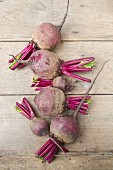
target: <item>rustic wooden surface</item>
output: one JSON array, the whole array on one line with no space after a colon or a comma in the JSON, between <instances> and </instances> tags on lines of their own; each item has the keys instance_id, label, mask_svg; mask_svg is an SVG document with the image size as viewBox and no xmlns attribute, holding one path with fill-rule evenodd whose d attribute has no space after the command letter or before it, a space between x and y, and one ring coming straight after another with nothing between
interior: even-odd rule
<instances>
[{"instance_id":1,"label":"rustic wooden surface","mask_svg":"<svg viewBox=\"0 0 113 170\"><path fill-rule=\"evenodd\" d=\"M21 1L23 0L0 0L0 55L1 53L0 62L0 170L36 170L34 169L43 170L69 170L67 169L74 170L76 169L81 170L112 170L113 168L113 74L113 16L113 0L70 0L69 13L65 24L62 30L63 38L63 43L58 46L55 51L61 59L66 60L77 58L83 56L94 56L96 59L96 65L92 72L83 75L92 79L93 79L102 64L106 60L111 60L106 65L103 71L96 82L94 87L91 91L93 101L88 112L90 115L85 117L81 115L79 117L81 128L81 132L79 137L75 143L66 147L72 150L76 151L76 155L67 157L57 157L50 165L46 163L42 163L39 159L35 158L33 153L48 139L46 138L42 139L35 136L31 133L29 126L29 121L24 118L23 116L18 114L14 109L15 102L20 101L25 95L32 104L35 110L36 109L32 100L36 93L30 86L33 74L27 66L24 70L9 71L7 62L9 58L8 54L16 54L31 38L32 29L37 25L44 21L51 22L57 25L61 22L63 15L65 11L66 1L54 0L28 0ZM78 82L74 90L67 94L83 94L87 89L89 85L88 83Z\"/></svg>"}]
</instances>

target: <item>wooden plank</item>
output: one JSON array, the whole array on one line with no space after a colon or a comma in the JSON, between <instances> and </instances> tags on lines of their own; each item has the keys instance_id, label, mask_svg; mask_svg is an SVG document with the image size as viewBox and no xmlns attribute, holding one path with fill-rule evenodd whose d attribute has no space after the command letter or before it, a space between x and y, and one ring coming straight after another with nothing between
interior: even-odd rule
<instances>
[{"instance_id":1,"label":"wooden plank","mask_svg":"<svg viewBox=\"0 0 113 170\"><path fill-rule=\"evenodd\" d=\"M81 115L79 116L79 120L81 128L80 135L76 142L72 144L66 146L70 150L86 152L105 151L113 151L113 134L112 136L113 128L113 116L112 112L113 108L112 102L113 96L111 95L95 95L97 96L92 96L93 101L89 108L89 116L85 116ZM21 101L23 97L17 96L0 96L0 107L1 105L0 114L0 148L1 152L0 154L1 156L24 155L32 155L33 157L33 153L48 139L46 137L44 138L37 137L31 133L29 126L30 122L20 114L15 111L14 109L15 103L16 101L21 102ZM33 106L36 112L36 114L38 114L32 100L34 96L26 96L27 98ZM72 114L72 112L69 113Z\"/></svg>"},{"instance_id":2,"label":"wooden plank","mask_svg":"<svg viewBox=\"0 0 113 170\"><path fill-rule=\"evenodd\" d=\"M0 158L0 168L3 170L9 169L12 170L21 170L19 169L26 170L53 170L53 169L57 170L61 169L62 170L70 170L68 169L75 170L75 169L82 170L102 170L112 170L113 164L113 159L112 157L102 156L96 157L98 156L82 156L78 157L78 156L69 158L71 157L63 158L65 157L58 159L60 158L55 159L51 164L45 163L41 163L41 161L39 159L28 156L16 157L11 157L7 156L9 157L4 157Z\"/></svg>"},{"instance_id":3,"label":"wooden plank","mask_svg":"<svg viewBox=\"0 0 113 170\"><path fill-rule=\"evenodd\" d=\"M93 94L113 94L113 85L112 87L113 81L113 77L111 73L112 71L113 73L112 60L113 52L112 48L113 46L113 42L65 42L60 45L55 51L59 56L62 60L69 60L82 57L93 56L96 58L96 66L94 67L92 72L88 73L83 73L82 75L91 79L93 79L94 78L103 62L107 60L111 60L111 61L107 63L103 71L99 77L93 88L91 92ZM7 55L12 54L16 55L26 44L25 42L16 43L16 42L10 42L4 43L6 42L0 42L0 50L1 54L0 63L0 93L1 95L14 94L34 94L36 93L33 88L30 87L33 75L32 71L27 67L25 69L12 71L8 69L8 59L11 58ZM78 86L72 91L68 93L75 94L80 94L84 93L89 86L91 84L83 82L80 82L74 85Z\"/></svg>"},{"instance_id":4,"label":"wooden plank","mask_svg":"<svg viewBox=\"0 0 113 170\"><path fill-rule=\"evenodd\" d=\"M63 1L58 0L54 1L48 0L49 1L43 0L39 1L35 0L30 0L26 1L20 0L8 0L8 4L6 0L2 0L1 2L0 0L0 19L1 23L0 32L0 39L1 41L8 40L30 40L31 38L31 33L34 28L38 25L43 22L50 22L54 24L59 25L61 22L65 11L67 0ZM97 1L93 0L79 0L81 1L75 0L70 0L70 3L68 16L65 24L62 30L64 40L113 40L113 9L112 11L113 5L113 1L111 0L101 0Z\"/></svg>"}]
</instances>

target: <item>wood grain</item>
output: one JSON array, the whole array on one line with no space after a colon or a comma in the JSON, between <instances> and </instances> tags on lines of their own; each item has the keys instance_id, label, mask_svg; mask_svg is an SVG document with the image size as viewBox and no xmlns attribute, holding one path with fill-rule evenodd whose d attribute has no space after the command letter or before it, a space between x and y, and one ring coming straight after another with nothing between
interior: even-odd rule
<instances>
[{"instance_id":1,"label":"wood grain","mask_svg":"<svg viewBox=\"0 0 113 170\"><path fill-rule=\"evenodd\" d=\"M92 94L113 94L113 76L111 73L113 70L112 64L113 62L112 57L113 59L113 49L112 51L113 43L111 42L65 42L60 45L55 51L62 60L69 60L82 57L94 56L96 59L96 64L92 72L86 73L82 73L82 76L92 79L94 78L101 66L106 60L110 60L105 66L104 70L103 70L91 91ZM28 43L22 42L18 43L14 42L0 42L0 50L1 54L0 63L0 95L15 94L19 94L17 95L24 94L36 94L36 93L33 88L30 87L31 85L32 78L34 75L31 70L27 66L25 69L21 70L17 70L13 71L9 70L8 65L9 54L13 54L15 55ZM72 94L82 94L86 91L90 84L89 83L81 82L77 82L79 83L75 83L76 88L72 91L68 93ZM75 79L72 80L75 82Z\"/></svg>"},{"instance_id":2,"label":"wood grain","mask_svg":"<svg viewBox=\"0 0 113 170\"><path fill-rule=\"evenodd\" d=\"M113 159L112 157L104 156L97 156L93 155L95 156L80 156L64 158L59 159L59 158L56 159L50 164L45 163L41 163L41 161L39 159L31 157L32 156L20 156L12 157L6 156L8 157L2 157L0 163L0 168L3 170L9 170L7 169L14 170L54 170L75 170L75 169L82 170L102 170L112 170L113 164Z\"/></svg>"},{"instance_id":3,"label":"wood grain","mask_svg":"<svg viewBox=\"0 0 113 170\"><path fill-rule=\"evenodd\" d=\"M50 22L56 25L60 24L64 15L66 6L67 0L63 1L58 0L54 1L50 0L46 1L47 0L29 0L25 1L21 0L14 0L16 1L10 0L4 0L0 2L0 39L1 41L12 40L16 40L20 41L26 40L30 40L32 31L36 26L43 22ZM70 3L68 16L65 24L62 30L63 40L113 40L113 5L112 0L85 0L87 1L81 0L70 0Z\"/></svg>"}]
</instances>

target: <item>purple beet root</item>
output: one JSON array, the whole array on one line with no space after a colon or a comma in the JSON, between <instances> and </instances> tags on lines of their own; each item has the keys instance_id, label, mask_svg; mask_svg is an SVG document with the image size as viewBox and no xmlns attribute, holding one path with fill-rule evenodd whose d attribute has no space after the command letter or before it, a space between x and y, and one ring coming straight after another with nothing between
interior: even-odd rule
<instances>
[{"instance_id":1,"label":"purple beet root","mask_svg":"<svg viewBox=\"0 0 113 170\"><path fill-rule=\"evenodd\" d=\"M38 111L40 115L41 116L45 118L49 118L58 115L56 114L61 114L63 112L64 108L65 96L63 92L64 91L62 91L59 89L51 87L46 87L44 88L35 96L34 101L38 109Z\"/></svg>"},{"instance_id":2,"label":"purple beet root","mask_svg":"<svg viewBox=\"0 0 113 170\"><path fill-rule=\"evenodd\" d=\"M44 119L35 117L35 114L30 104L26 98L24 97L22 101L22 104L18 104L20 103L16 102L16 110L20 113L25 117L30 120L30 125L32 133L36 135L37 136L43 136L47 135L49 131L48 130L48 124Z\"/></svg>"},{"instance_id":3,"label":"purple beet root","mask_svg":"<svg viewBox=\"0 0 113 170\"><path fill-rule=\"evenodd\" d=\"M34 135L39 136L46 136L48 133L48 125L47 121L43 120L45 119L39 118L34 117L31 121L30 124L31 130Z\"/></svg>"},{"instance_id":4,"label":"purple beet root","mask_svg":"<svg viewBox=\"0 0 113 170\"><path fill-rule=\"evenodd\" d=\"M61 32L62 26L63 26L67 16L69 4L69 0L67 2L67 7L66 12L62 21L60 25L58 26L52 25L54 24L48 23L46 22L41 24L37 27L35 29L32 34L32 38L33 40L41 50L42 49L50 50L56 47L61 41Z\"/></svg>"},{"instance_id":5,"label":"purple beet root","mask_svg":"<svg viewBox=\"0 0 113 170\"><path fill-rule=\"evenodd\" d=\"M50 50L56 47L61 41L61 31L60 33L59 28L50 23L43 23L41 24L33 31L32 36L33 41L35 41L40 49L45 49Z\"/></svg>"},{"instance_id":6,"label":"purple beet root","mask_svg":"<svg viewBox=\"0 0 113 170\"><path fill-rule=\"evenodd\" d=\"M67 117L62 117L56 116L58 117L53 118L50 125L50 131L51 135L52 135L59 140L63 142L69 144L67 143L71 143L74 142L77 137L79 133L79 126L77 122L77 120L76 122L73 118Z\"/></svg>"},{"instance_id":7,"label":"purple beet root","mask_svg":"<svg viewBox=\"0 0 113 170\"><path fill-rule=\"evenodd\" d=\"M59 88L60 89L64 91L66 91L67 83L65 79L63 77L60 76L56 77L53 81L53 87Z\"/></svg>"},{"instance_id":8,"label":"purple beet root","mask_svg":"<svg viewBox=\"0 0 113 170\"><path fill-rule=\"evenodd\" d=\"M55 53L45 50L39 50L35 52L31 55L29 62L28 60L29 64L29 65L31 69L38 77L39 78L52 79L58 75L58 73L60 62L58 61L60 61Z\"/></svg>"}]
</instances>

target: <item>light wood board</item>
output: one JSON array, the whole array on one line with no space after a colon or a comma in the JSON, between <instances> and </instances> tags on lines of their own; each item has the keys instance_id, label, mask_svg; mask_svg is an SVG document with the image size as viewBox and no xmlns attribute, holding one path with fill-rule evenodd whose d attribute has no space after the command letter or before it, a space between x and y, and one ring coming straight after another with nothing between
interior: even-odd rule
<instances>
[{"instance_id":1,"label":"light wood board","mask_svg":"<svg viewBox=\"0 0 113 170\"><path fill-rule=\"evenodd\" d=\"M32 31L36 26L43 22L50 22L56 25L60 24L64 15L66 6L67 0L63 1L57 0L37 0L7 0L1 0L0 3L0 40L4 41L9 40L22 40L20 41L26 40L30 40ZM112 0L70 0L70 3L68 16L65 24L62 30L63 40L113 40L113 4Z\"/></svg>"}]
</instances>

